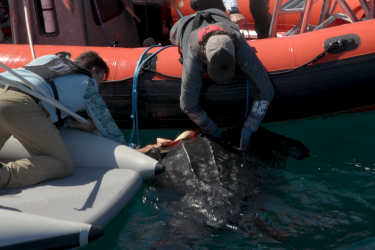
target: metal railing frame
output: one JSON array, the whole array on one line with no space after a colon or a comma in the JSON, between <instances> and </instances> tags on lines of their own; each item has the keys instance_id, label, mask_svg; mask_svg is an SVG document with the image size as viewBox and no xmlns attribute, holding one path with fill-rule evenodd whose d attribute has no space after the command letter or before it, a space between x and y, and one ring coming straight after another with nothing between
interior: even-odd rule
<instances>
[{"instance_id":1,"label":"metal railing frame","mask_svg":"<svg viewBox=\"0 0 375 250\"><path fill-rule=\"evenodd\" d=\"M303 33L307 32L309 27L309 30L316 30L324 28L331 24L334 21L338 19L342 19L352 23L360 21L359 20L346 2L346 0L335 0L331 8L332 0L323 0L323 3L319 20L318 26L312 26L308 24L312 8L312 6L316 0L291 0L284 4L282 4L282 0L276 0L275 7L272 17L269 33L269 37L275 37L276 35L278 22L280 15L289 14L299 14L301 15L299 23L283 35L286 36ZM365 14L367 19L375 19L375 0L369 0L371 4L368 4L367 0L358 0ZM338 4L345 14L339 13L332 14Z\"/></svg>"}]
</instances>

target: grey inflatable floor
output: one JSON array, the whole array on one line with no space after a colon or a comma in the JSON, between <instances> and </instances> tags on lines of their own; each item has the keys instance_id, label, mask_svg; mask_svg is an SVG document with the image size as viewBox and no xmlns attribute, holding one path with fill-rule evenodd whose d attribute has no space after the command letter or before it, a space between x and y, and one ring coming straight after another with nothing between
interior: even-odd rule
<instances>
[{"instance_id":1,"label":"grey inflatable floor","mask_svg":"<svg viewBox=\"0 0 375 250\"><path fill-rule=\"evenodd\" d=\"M91 168L74 168L72 176L67 178L49 181L25 188L5 189L0 190L0 209L7 209L20 212L68 221L79 222L90 224L103 227L118 214L133 197L142 185L142 179L139 173L133 170L125 169Z\"/></svg>"}]
</instances>

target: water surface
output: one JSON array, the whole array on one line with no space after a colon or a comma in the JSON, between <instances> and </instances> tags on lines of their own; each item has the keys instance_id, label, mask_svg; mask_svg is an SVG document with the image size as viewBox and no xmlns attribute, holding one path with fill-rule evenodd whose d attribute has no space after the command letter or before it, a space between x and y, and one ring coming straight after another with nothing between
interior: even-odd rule
<instances>
[{"instance_id":1,"label":"water surface","mask_svg":"<svg viewBox=\"0 0 375 250\"><path fill-rule=\"evenodd\" d=\"M269 124L264 125L268 130L302 141L310 150L312 156L302 161L289 159L285 169L276 169L279 180L268 185L267 191L256 211L269 223L280 230L288 236L289 243L279 243L261 232L256 232L251 236L240 230L216 229L189 219L172 220L173 217L165 207L168 203L155 185L155 180L147 181L126 208L105 227L105 235L85 248L85 250L108 249L271 249L375 249L375 233L373 227L375 219L375 111L351 114L343 114L317 118ZM141 140L144 145L155 140L156 137L174 138L182 130L149 130L141 132ZM128 139L130 131L123 131Z\"/></svg>"}]
</instances>

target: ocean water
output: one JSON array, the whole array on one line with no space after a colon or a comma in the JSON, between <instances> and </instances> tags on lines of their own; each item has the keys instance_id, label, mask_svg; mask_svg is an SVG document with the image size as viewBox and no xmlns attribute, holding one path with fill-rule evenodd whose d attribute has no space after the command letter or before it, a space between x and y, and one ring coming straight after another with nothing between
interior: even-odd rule
<instances>
[{"instance_id":1,"label":"ocean water","mask_svg":"<svg viewBox=\"0 0 375 250\"><path fill-rule=\"evenodd\" d=\"M268 124L263 124L268 130L302 141L310 150L311 156L301 161L289 158L285 168L276 170L279 181L275 182L270 180L266 197L262 197L262 203L257 212L271 225L287 236L288 242L281 243L267 236L259 230L252 234L237 230L215 228L190 220L174 220L168 209L161 193L155 186L155 180L145 182L135 197L105 228L105 235L82 249L88 250L105 249L346 249L375 249L375 111L361 113L333 115L324 117ZM175 138L182 130L150 130L141 132L142 144L148 144L158 137ZM129 131L123 131L129 139Z\"/></svg>"}]
</instances>

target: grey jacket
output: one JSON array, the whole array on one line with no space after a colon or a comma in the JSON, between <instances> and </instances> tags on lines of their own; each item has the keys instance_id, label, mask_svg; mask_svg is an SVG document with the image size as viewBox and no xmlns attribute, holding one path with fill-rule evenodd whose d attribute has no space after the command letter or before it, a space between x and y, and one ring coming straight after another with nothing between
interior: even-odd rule
<instances>
[{"instance_id":1,"label":"grey jacket","mask_svg":"<svg viewBox=\"0 0 375 250\"><path fill-rule=\"evenodd\" d=\"M178 45L182 48L183 60L183 69L180 102L181 109L199 126L209 134L214 134L217 128L216 124L206 115L200 104L200 96L202 85L202 78L207 72L205 65L193 54L188 36L192 29L193 19L191 18L194 14L181 18L172 28L170 34L170 40L172 44ZM274 89L266 70L251 48L241 34L237 26L226 17L225 13L217 9L208 9L215 21L227 23L235 32L239 41L239 48L237 52L235 60L237 65L243 72L250 83L256 83L249 88L256 89L253 105L247 120L244 125L244 127L254 132L258 129L268 107L274 96ZM210 25L204 20L199 27L200 28ZM186 26L180 40L181 30L189 20L191 20Z\"/></svg>"}]
</instances>

